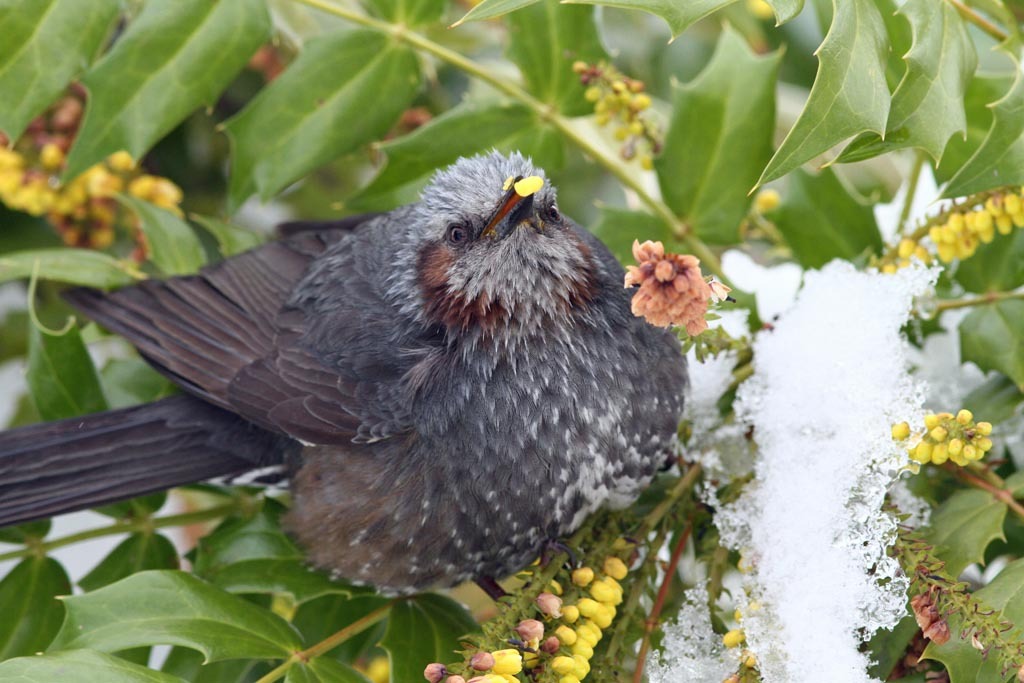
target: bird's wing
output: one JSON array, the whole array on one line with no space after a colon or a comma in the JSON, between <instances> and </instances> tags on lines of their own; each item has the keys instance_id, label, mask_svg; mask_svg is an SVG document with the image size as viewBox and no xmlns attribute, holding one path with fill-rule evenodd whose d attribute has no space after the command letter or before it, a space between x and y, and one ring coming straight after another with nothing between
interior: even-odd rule
<instances>
[{"instance_id":1,"label":"bird's wing","mask_svg":"<svg viewBox=\"0 0 1024 683\"><path fill-rule=\"evenodd\" d=\"M329 250L358 263L360 250L368 242L356 232L337 230L304 230L285 240L269 243L205 269L196 275L148 281L110 293L78 288L65 295L83 313L130 341L153 366L188 392L270 430L312 443L336 444L385 438L408 428L405 412L398 403L401 380L410 361L400 359L400 349L373 349L378 356L395 356L368 361L381 367L370 368L358 348L344 349L329 356L306 342L307 329L313 322L306 311L288 305L296 286L313 262ZM387 337L396 321L384 313L385 306L375 289L357 280L355 271L335 282L339 314L349 327L362 329L361 336ZM336 342L342 347L357 335L341 331ZM376 311L380 314L355 322L362 310Z\"/></svg>"}]
</instances>

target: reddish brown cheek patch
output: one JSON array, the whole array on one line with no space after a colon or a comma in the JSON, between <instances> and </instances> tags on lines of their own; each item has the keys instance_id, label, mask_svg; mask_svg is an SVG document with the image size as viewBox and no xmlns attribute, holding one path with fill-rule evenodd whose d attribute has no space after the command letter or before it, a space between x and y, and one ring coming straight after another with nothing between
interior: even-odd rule
<instances>
[{"instance_id":1,"label":"reddish brown cheek patch","mask_svg":"<svg viewBox=\"0 0 1024 683\"><path fill-rule=\"evenodd\" d=\"M417 266L418 278L424 299L424 310L428 319L442 324L449 328L466 329L477 327L485 331L492 331L502 322L508 320L508 312L499 300L492 301L485 294L468 301L460 292L454 291L449 287L448 274L455 260L454 254L442 244L434 244L424 248L418 260Z\"/></svg>"}]
</instances>

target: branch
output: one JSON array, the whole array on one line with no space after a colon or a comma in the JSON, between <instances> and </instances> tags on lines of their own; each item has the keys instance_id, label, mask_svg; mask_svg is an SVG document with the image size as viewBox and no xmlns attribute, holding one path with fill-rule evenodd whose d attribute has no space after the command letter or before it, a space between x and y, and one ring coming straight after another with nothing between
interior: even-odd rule
<instances>
[{"instance_id":1,"label":"branch","mask_svg":"<svg viewBox=\"0 0 1024 683\"><path fill-rule=\"evenodd\" d=\"M611 173L656 215L669 225L674 233L697 258L726 285L730 284L724 276L719 259L664 202L650 194L633 174L606 151L588 140L574 129L570 121L559 113L555 107L538 100L517 84L463 55L401 25L389 23L334 4L326 0L295 0L295 1L366 27L389 35L445 62L484 82L530 109L538 118L554 127L567 139Z\"/></svg>"},{"instance_id":2,"label":"branch","mask_svg":"<svg viewBox=\"0 0 1024 683\"><path fill-rule=\"evenodd\" d=\"M645 622L644 634L637 657L637 664L634 672L633 683L641 683L643 679L643 674L647 652L650 646L650 638L655 628L659 625L660 615L676 572L679 561L689 539L692 529L692 525L687 527L677 542L665 571L665 575L648 618Z\"/></svg>"},{"instance_id":3,"label":"branch","mask_svg":"<svg viewBox=\"0 0 1024 683\"><path fill-rule=\"evenodd\" d=\"M936 314L948 310L960 308L991 304L999 301L1013 299L1024 299L1024 291L1016 292L991 292L975 297L961 299L940 301L936 305Z\"/></svg>"},{"instance_id":4,"label":"branch","mask_svg":"<svg viewBox=\"0 0 1024 683\"><path fill-rule=\"evenodd\" d=\"M1008 34L994 24L983 17L970 7L968 7L959 0L947 0L959 13L965 20L976 25L981 30L1001 43L1008 39Z\"/></svg>"}]
</instances>

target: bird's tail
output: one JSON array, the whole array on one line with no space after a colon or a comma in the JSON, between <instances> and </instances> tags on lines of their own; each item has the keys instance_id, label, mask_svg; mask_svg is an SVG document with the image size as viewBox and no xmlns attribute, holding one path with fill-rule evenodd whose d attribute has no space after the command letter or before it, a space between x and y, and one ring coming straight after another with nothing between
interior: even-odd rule
<instances>
[{"instance_id":1,"label":"bird's tail","mask_svg":"<svg viewBox=\"0 0 1024 683\"><path fill-rule=\"evenodd\" d=\"M172 487L216 477L235 475L255 468L280 463L290 448L289 440L254 426L234 415L190 396L177 396L148 404L0 432L0 527L113 502Z\"/></svg>"}]
</instances>

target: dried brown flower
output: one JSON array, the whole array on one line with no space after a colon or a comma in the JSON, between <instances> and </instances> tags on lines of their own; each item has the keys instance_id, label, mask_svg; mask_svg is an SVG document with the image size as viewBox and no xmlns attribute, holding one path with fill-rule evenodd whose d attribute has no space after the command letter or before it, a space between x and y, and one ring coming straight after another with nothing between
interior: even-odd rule
<instances>
[{"instance_id":1,"label":"dried brown flower","mask_svg":"<svg viewBox=\"0 0 1024 683\"><path fill-rule=\"evenodd\" d=\"M917 622L925 637L940 645L948 641L950 637L950 630L947 622L940 616L931 591L915 596L910 602Z\"/></svg>"},{"instance_id":2,"label":"dried brown flower","mask_svg":"<svg viewBox=\"0 0 1024 683\"><path fill-rule=\"evenodd\" d=\"M632 300L632 312L653 325L665 327L675 324L685 326L687 333L693 337L708 328L704 316L713 293L704 279L699 266L699 260L691 255L666 253L661 242L646 241L642 244L634 240L633 253L639 265L628 267L624 283L626 287L639 286Z\"/></svg>"}]
</instances>

